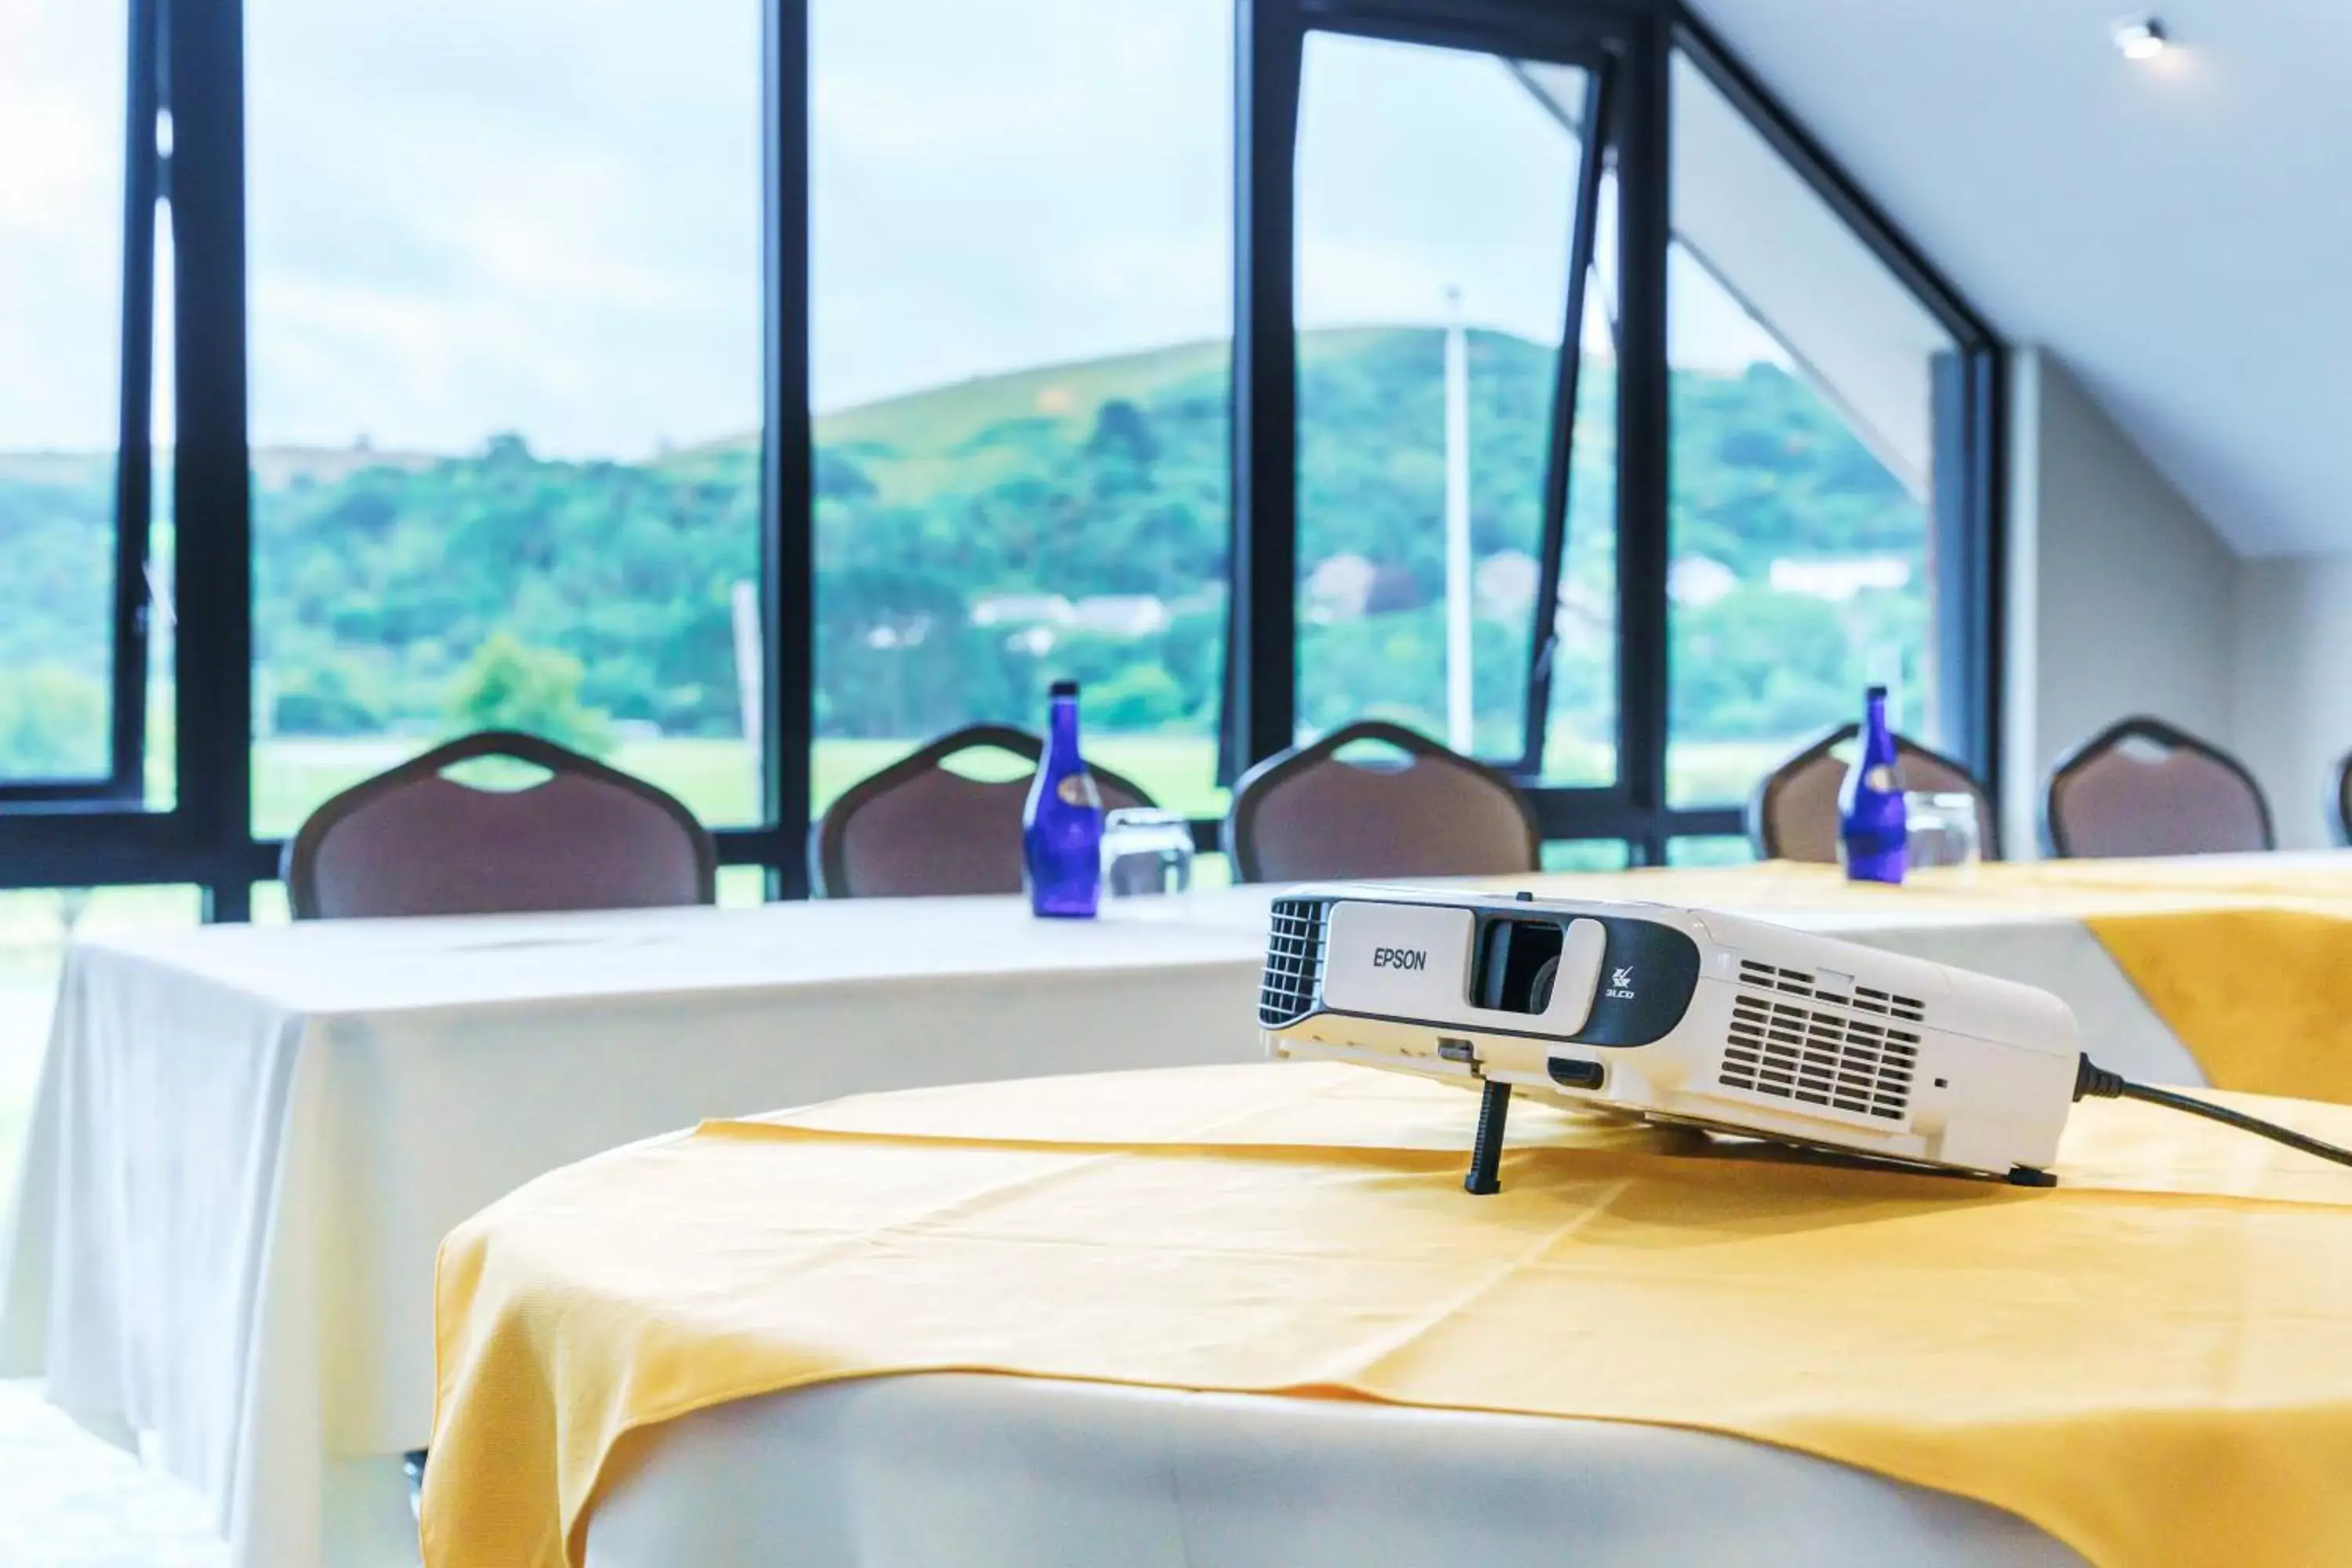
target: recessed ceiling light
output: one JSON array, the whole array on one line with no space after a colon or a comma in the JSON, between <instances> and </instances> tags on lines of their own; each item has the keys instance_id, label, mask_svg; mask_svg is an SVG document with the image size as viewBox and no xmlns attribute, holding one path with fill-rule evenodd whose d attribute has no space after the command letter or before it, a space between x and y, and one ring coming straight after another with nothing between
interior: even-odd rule
<instances>
[{"instance_id":1,"label":"recessed ceiling light","mask_svg":"<svg viewBox=\"0 0 2352 1568\"><path fill-rule=\"evenodd\" d=\"M2116 23L2111 32L2116 46L2126 58L2137 61L2153 59L2165 52L2171 42L2162 21L2151 16L2123 20Z\"/></svg>"}]
</instances>

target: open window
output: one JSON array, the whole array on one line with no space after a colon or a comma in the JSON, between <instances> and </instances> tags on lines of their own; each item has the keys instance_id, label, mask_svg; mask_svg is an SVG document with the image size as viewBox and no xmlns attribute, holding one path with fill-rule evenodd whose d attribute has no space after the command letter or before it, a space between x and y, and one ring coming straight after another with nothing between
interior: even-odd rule
<instances>
[{"instance_id":1,"label":"open window","mask_svg":"<svg viewBox=\"0 0 2352 1568\"><path fill-rule=\"evenodd\" d=\"M1609 51L1564 48L1555 57L1412 38L1316 31L1304 37L1296 156L1297 731L1303 741L1364 716L1397 720L1522 775L1601 785L1615 780L1614 487L1608 430L1614 360L1605 300L1592 280L1608 197L1604 152Z\"/></svg>"},{"instance_id":2,"label":"open window","mask_svg":"<svg viewBox=\"0 0 2352 1568\"><path fill-rule=\"evenodd\" d=\"M1970 364L1970 326L1916 289L1865 237L1802 165L1803 150L1775 142L1739 99L1746 85L1703 48L1682 47L1672 56L1668 358L1671 409L1668 805L1691 808L1741 801L1759 777L1827 727L1858 718L1865 685L1886 685L1895 726L1926 744L1964 754L1975 751L1968 710L1969 607L1954 588L1971 553L1969 470L1976 405L1958 390Z\"/></svg>"},{"instance_id":3,"label":"open window","mask_svg":"<svg viewBox=\"0 0 2352 1568\"><path fill-rule=\"evenodd\" d=\"M1479 9L1326 0L1266 7L1248 47L1263 67L1242 99L1247 145L1237 387L1237 714L1226 732L1254 758L1363 716L1400 720L1511 772L1555 839L1622 839L1643 861L1739 831L1738 803L1774 761L1857 710L1865 683L1888 683L1911 733L1990 773L1990 542L1998 347L1985 328L1696 24L1664 8L1503 4Z\"/></svg>"}]
</instances>

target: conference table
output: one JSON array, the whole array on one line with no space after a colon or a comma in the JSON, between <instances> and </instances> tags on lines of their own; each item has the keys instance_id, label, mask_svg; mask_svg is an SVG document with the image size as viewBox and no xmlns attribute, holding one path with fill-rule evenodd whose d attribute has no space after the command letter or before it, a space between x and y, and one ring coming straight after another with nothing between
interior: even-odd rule
<instances>
[{"instance_id":1,"label":"conference table","mask_svg":"<svg viewBox=\"0 0 2352 1568\"><path fill-rule=\"evenodd\" d=\"M41 1376L49 1399L195 1486L210 1500L238 1568L414 1563L415 1548L400 1454L425 1446L433 1428L433 1268L444 1235L533 1176L608 1149L719 1117L927 1085L1256 1059L1255 999L1271 889L1247 888L1110 903L1097 922L1035 921L1014 899L924 899L583 914L310 923L84 940L69 952L27 1146L0 1312L0 1375ZM2011 908L1996 878L1853 900L1825 868L1531 877L1482 884L1553 894L1704 902L2049 987L2069 1002L2104 1063L2154 1082L2201 1083L2199 1063L2080 919L2029 899ZM2263 877L2344 878L2345 858L2268 856L2250 864ZM2213 857L2189 876L2226 891L2231 863Z\"/></svg>"},{"instance_id":2,"label":"conference table","mask_svg":"<svg viewBox=\"0 0 2352 1568\"><path fill-rule=\"evenodd\" d=\"M1492 1197L1463 1191L1460 1143L1473 1100L1455 1086L1339 1063L1251 1063L911 1090L719 1123L594 1157L526 1185L454 1231L443 1252L439 1415L423 1505L431 1568L1159 1563L1428 1566L1474 1560L1594 1563L2164 1563L2168 1568L2352 1562L2352 1171L2155 1105L2093 1099L2071 1116L2048 1191L1893 1169L1526 1106ZM2207 1092L2341 1145L2352 1142L2352 1105Z\"/></svg>"},{"instance_id":3,"label":"conference table","mask_svg":"<svg viewBox=\"0 0 2352 1568\"><path fill-rule=\"evenodd\" d=\"M1974 1500L1765 1444L1667 1426L941 1372L841 1382L714 1406L672 1420L596 1506L585 1540L586 1568L761 1568L788 1559L797 1568L1080 1568L1114 1560L1125 1568L1459 1567L1463 1564L1576 1563L1579 1568L2084 1568L2079 1554L2015 1515Z\"/></svg>"}]
</instances>

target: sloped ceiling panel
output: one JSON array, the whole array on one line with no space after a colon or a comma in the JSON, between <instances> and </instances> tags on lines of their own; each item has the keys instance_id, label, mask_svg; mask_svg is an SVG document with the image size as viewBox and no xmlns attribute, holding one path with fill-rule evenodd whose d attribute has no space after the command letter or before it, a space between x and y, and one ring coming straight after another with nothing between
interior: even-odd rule
<instances>
[{"instance_id":1,"label":"sloped ceiling panel","mask_svg":"<svg viewBox=\"0 0 2352 1568\"><path fill-rule=\"evenodd\" d=\"M2352 552L2352 203L2341 195L2352 167L2352 124L2343 89L2352 79L2352 6L2336 0L2180 0L2159 9L2179 47L2152 63L2125 60L2108 34L2119 7L2111 0L1697 0L1696 10L2006 337L2054 349L2180 490L2241 553L2266 555Z\"/></svg>"}]
</instances>

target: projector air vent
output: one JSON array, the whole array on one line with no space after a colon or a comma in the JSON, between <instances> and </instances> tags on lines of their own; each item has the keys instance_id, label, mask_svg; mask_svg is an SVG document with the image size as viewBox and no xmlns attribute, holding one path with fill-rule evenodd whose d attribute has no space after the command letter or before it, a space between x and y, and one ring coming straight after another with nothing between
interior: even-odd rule
<instances>
[{"instance_id":1,"label":"projector air vent","mask_svg":"<svg viewBox=\"0 0 2352 1568\"><path fill-rule=\"evenodd\" d=\"M1902 1120L1906 1113L1920 1040L1916 1026L1924 1019L1924 1004L1917 999L1855 984L1850 994L1822 988L1813 974L1744 959L1718 1081L1726 1087L1891 1120Z\"/></svg>"},{"instance_id":2,"label":"projector air vent","mask_svg":"<svg viewBox=\"0 0 2352 1568\"><path fill-rule=\"evenodd\" d=\"M1281 900L1274 901L1266 961L1261 984L1260 1018L1263 1027L1278 1027L1294 1021L1314 1009L1321 978L1326 905L1317 900Z\"/></svg>"}]
</instances>

